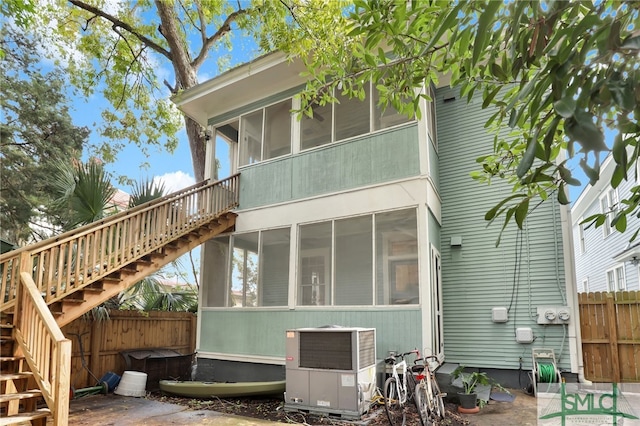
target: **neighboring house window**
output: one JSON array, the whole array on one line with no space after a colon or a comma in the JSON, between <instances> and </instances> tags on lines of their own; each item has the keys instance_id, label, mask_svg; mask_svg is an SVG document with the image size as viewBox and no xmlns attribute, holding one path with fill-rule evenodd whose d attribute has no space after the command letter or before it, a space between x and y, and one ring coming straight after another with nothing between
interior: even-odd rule
<instances>
[{"instance_id":1,"label":"neighboring house window","mask_svg":"<svg viewBox=\"0 0 640 426\"><path fill-rule=\"evenodd\" d=\"M377 90L371 88L369 84L365 89L365 100L344 96L340 94L336 95L337 102L323 105L315 104L311 105L311 116L304 115L301 122L300 149L305 150L376 131L411 121L406 115L400 113L390 104L383 110L379 105L379 95ZM373 89L373 96L370 95Z\"/></svg>"},{"instance_id":2,"label":"neighboring house window","mask_svg":"<svg viewBox=\"0 0 640 426\"><path fill-rule=\"evenodd\" d=\"M309 306L338 305L368 305L415 304L419 302L417 232L416 209L408 209L300 226L300 247L298 263L297 298L298 305ZM372 284L375 280L375 290Z\"/></svg>"},{"instance_id":3,"label":"neighboring house window","mask_svg":"<svg viewBox=\"0 0 640 426\"><path fill-rule=\"evenodd\" d=\"M584 278L582 282L582 292L589 292L589 282L588 278Z\"/></svg>"},{"instance_id":4,"label":"neighboring house window","mask_svg":"<svg viewBox=\"0 0 640 426\"><path fill-rule=\"evenodd\" d=\"M291 117L292 103L291 98L278 103L242 116L240 120L239 165L243 166L289 154L291 153Z\"/></svg>"},{"instance_id":5,"label":"neighboring house window","mask_svg":"<svg viewBox=\"0 0 640 426\"><path fill-rule=\"evenodd\" d=\"M626 286L624 272L624 268L622 265L611 269L607 271L607 281L608 291L622 291L626 290Z\"/></svg>"},{"instance_id":6,"label":"neighboring house window","mask_svg":"<svg viewBox=\"0 0 640 426\"><path fill-rule=\"evenodd\" d=\"M586 249L585 237L585 233L584 224L580 222L579 227L579 236L580 252L581 254L585 253ZM579 221L582 222L582 219Z\"/></svg>"},{"instance_id":7,"label":"neighboring house window","mask_svg":"<svg viewBox=\"0 0 640 426\"><path fill-rule=\"evenodd\" d=\"M288 301L290 228L238 234L231 237L218 237L207 243L205 250L206 268L210 267L212 272L208 272L209 281L206 291L206 306L247 307L272 306L286 306Z\"/></svg>"},{"instance_id":8,"label":"neighboring house window","mask_svg":"<svg viewBox=\"0 0 640 426\"><path fill-rule=\"evenodd\" d=\"M604 238L611 234L611 222L616 213L618 209L618 194L617 189L609 189L605 194L600 200L601 213L606 214L606 218L603 226L603 230Z\"/></svg>"}]
</instances>

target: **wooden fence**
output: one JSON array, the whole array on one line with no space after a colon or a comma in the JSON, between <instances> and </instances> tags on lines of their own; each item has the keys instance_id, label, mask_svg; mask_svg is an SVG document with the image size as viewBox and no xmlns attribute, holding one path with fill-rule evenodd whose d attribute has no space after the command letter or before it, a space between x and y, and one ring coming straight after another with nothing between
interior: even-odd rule
<instances>
[{"instance_id":1,"label":"wooden fence","mask_svg":"<svg viewBox=\"0 0 640 426\"><path fill-rule=\"evenodd\" d=\"M195 352L196 320L195 314L184 312L147 312L110 310L110 319L101 321L87 320L82 317L63 327L61 332L73 342L71 364L71 386L77 389L96 385L96 380L88 373L87 368L99 380L107 373L111 371L121 376L125 369L125 361L120 351L143 348L166 348L175 350L185 355ZM83 365L82 354L84 354L86 369ZM78 335L82 343L82 351L80 347Z\"/></svg>"},{"instance_id":2,"label":"wooden fence","mask_svg":"<svg viewBox=\"0 0 640 426\"><path fill-rule=\"evenodd\" d=\"M583 355L586 379L596 382L640 382L640 291L609 292L583 293L579 294L579 302Z\"/></svg>"}]
</instances>

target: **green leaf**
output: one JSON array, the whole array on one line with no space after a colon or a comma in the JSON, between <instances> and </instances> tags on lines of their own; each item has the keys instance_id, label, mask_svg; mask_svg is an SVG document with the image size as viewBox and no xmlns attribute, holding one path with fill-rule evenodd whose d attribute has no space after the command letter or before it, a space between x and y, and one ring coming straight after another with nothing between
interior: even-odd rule
<instances>
[{"instance_id":1,"label":"green leaf","mask_svg":"<svg viewBox=\"0 0 640 426\"><path fill-rule=\"evenodd\" d=\"M572 140L579 142L582 146L582 150L586 153L592 151L598 152L601 151L606 151L609 149L604 142L604 133L597 127L593 121L593 117L589 112L580 111L565 121L565 126L564 126L567 136Z\"/></svg>"},{"instance_id":2,"label":"green leaf","mask_svg":"<svg viewBox=\"0 0 640 426\"><path fill-rule=\"evenodd\" d=\"M480 58L481 53L485 47L486 43L485 39L487 35L491 33L491 25L495 20L498 9L504 4L500 1L489 1L481 15L478 21L477 31L472 54L472 65L475 66Z\"/></svg>"},{"instance_id":3,"label":"green leaf","mask_svg":"<svg viewBox=\"0 0 640 426\"><path fill-rule=\"evenodd\" d=\"M528 172L532 165L534 160L537 146L538 127L536 129L533 136L529 139L526 150L522 158L519 163L516 171L516 175L521 178Z\"/></svg>"},{"instance_id":4,"label":"green leaf","mask_svg":"<svg viewBox=\"0 0 640 426\"><path fill-rule=\"evenodd\" d=\"M459 10L464 6L464 2L459 2L447 15L429 43L423 50L423 54L428 52L439 42L441 38L448 29L453 28L457 21L458 15Z\"/></svg>"},{"instance_id":5,"label":"green leaf","mask_svg":"<svg viewBox=\"0 0 640 426\"><path fill-rule=\"evenodd\" d=\"M616 228L617 231L621 232L621 233L625 231L627 226L627 220L626 216L623 212L619 212L614 218L611 223L611 226Z\"/></svg>"},{"instance_id":6,"label":"green leaf","mask_svg":"<svg viewBox=\"0 0 640 426\"><path fill-rule=\"evenodd\" d=\"M627 158L626 145L623 141L622 135L618 133L614 139L614 143L612 148L612 152L613 158L617 165L620 165L625 171L627 166Z\"/></svg>"},{"instance_id":7,"label":"green leaf","mask_svg":"<svg viewBox=\"0 0 640 426\"><path fill-rule=\"evenodd\" d=\"M496 86L489 94L485 96L482 106L482 109L486 109L490 104L491 102L499 92L502 88L501 86Z\"/></svg>"},{"instance_id":8,"label":"green leaf","mask_svg":"<svg viewBox=\"0 0 640 426\"><path fill-rule=\"evenodd\" d=\"M637 36L630 36L625 39L622 43L620 47L622 48L620 49L640 50L640 35L635 35Z\"/></svg>"},{"instance_id":9,"label":"green leaf","mask_svg":"<svg viewBox=\"0 0 640 426\"><path fill-rule=\"evenodd\" d=\"M576 102L571 96L567 96L555 102L553 105L555 112L564 118L569 118L573 116L576 109Z\"/></svg>"},{"instance_id":10,"label":"green leaf","mask_svg":"<svg viewBox=\"0 0 640 426\"><path fill-rule=\"evenodd\" d=\"M515 198L522 198L527 196L523 194L514 194L502 200L485 214L485 220L489 221L494 219L496 216L499 209L506 203L511 200Z\"/></svg>"},{"instance_id":11,"label":"green leaf","mask_svg":"<svg viewBox=\"0 0 640 426\"><path fill-rule=\"evenodd\" d=\"M529 200L529 198L525 198L517 207L515 211L515 219L519 229L523 229L523 224L528 212Z\"/></svg>"},{"instance_id":12,"label":"green leaf","mask_svg":"<svg viewBox=\"0 0 640 426\"><path fill-rule=\"evenodd\" d=\"M617 188L623 180L625 176L625 169L619 165L616 165L610 181L612 188Z\"/></svg>"},{"instance_id":13,"label":"green leaf","mask_svg":"<svg viewBox=\"0 0 640 426\"><path fill-rule=\"evenodd\" d=\"M567 194L566 188L564 182L561 182L558 189L558 194L557 199L558 197L558 202L563 205L567 205L569 204L569 200Z\"/></svg>"}]
</instances>

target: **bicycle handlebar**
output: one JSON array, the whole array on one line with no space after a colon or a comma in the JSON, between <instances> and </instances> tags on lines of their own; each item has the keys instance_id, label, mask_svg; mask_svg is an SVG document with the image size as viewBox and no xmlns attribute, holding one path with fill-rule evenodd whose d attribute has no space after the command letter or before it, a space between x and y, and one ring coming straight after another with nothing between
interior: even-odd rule
<instances>
[{"instance_id":1,"label":"bicycle handlebar","mask_svg":"<svg viewBox=\"0 0 640 426\"><path fill-rule=\"evenodd\" d=\"M387 357L384 359L385 363L390 364L395 364L398 359L404 359L407 355L414 354L417 356L416 361L415 359L414 363L422 359L420 355L420 351L418 349L414 349L414 350L399 354L392 354Z\"/></svg>"}]
</instances>

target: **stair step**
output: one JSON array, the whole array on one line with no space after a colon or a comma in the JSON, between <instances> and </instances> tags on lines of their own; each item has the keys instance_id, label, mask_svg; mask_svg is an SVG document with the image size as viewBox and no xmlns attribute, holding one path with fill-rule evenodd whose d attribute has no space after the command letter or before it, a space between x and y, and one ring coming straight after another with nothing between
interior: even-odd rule
<instances>
[{"instance_id":1,"label":"stair step","mask_svg":"<svg viewBox=\"0 0 640 426\"><path fill-rule=\"evenodd\" d=\"M32 377L33 373L31 372L22 372L20 373L16 373L0 374L0 381L16 380L25 379Z\"/></svg>"},{"instance_id":2,"label":"stair step","mask_svg":"<svg viewBox=\"0 0 640 426\"><path fill-rule=\"evenodd\" d=\"M0 420L0 426L16 425L17 424L31 422L29 421L46 418L51 415L51 411L47 408L42 408L34 411L21 413L16 414L8 416L3 416Z\"/></svg>"},{"instance_id":3,"label":"stair step","mask_svg":"<svg viewBox=\"0 0 640 426\"><path fill-rule=\"evenodd\" d=\"M16 393L4 394L0 395L0 403L4 403L15 400L29 399L34 398L38 398L42 396L42 392L37 389L33 389L27 391Z\"/></svg>"},{"instance_id":4,"label":"stair step","mask_svg":"<svg viewBox=\"0 0 640 426\"><path fill-rule=\"evenodd\" d=\"M24 357L22 356L3 356L1 357L0 358L0 362L4 363L5 362L18 361L24 359Z\"/></svg>"},{"instance_id":5,"label":"stair step","mask_svg":"<svg viewBox=\"0 0 640 426\"><path fill-rule=\"evenodd\" d=\"M67 297L61 300L61 301L65 303L76 304L81 304L87 301L86 300L77 298L76 298Z\"/></svg>"}]
</instances>

